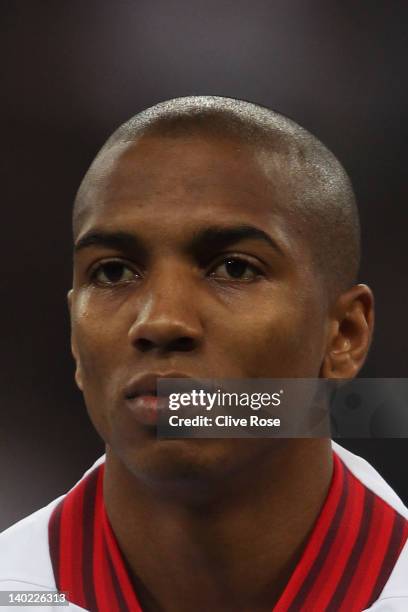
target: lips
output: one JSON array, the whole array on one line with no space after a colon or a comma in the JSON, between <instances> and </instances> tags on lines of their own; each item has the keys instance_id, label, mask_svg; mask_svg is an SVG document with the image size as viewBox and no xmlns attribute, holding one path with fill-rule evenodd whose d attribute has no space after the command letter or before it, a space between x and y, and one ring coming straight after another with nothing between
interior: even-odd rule
<instances>
[{"instance_id":1,"label":"lips","mask_svg":"<svg viewBox=\"0 0 408 612\"><path fill-rule=\"evenodd\" d=\"M157 397L157 380L165 378L192 378L185 374L177 372L168 372L164 373L151 373L139 375L130 382L125 389L124 393L127 407L138 423L147 426L153 426L157 425L160 411L168 407L168 397Z\"/></svg>"},{"instance_id":2,"label":"lips","mask_svg":"<svg viewBox=\"0 0 408 612\"><path fill-rule=\"evenodd\" d=\"M126 399L134 399L137 397L148 397L157 396L157 382L159 379L168 378L176 379L183 378L191 378L190 376L179 372L168 372L164 373L149 373L141 374L134 378L130 382L126 387L124 393Z\"/></svg>"}]
</instances>

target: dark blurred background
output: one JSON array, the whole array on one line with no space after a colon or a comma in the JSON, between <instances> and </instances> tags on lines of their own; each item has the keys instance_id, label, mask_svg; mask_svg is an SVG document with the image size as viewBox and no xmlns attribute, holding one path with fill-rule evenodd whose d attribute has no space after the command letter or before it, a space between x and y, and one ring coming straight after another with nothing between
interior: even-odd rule
<instances>
[{"instance_id":1,"label":"dark blurred background","mask_svg":"<svg viewBox=\"0 0 408 612\"><path fill-rule=\"evenodd\" d=\"M375 340L362 377L406 377L408 290L406 280L407 112L408 96L407 73L408 4L404 1L298 0L174 0L35 2L1 0L1 177L2 263L7 267L1 281L1 368L0 473L2 489L0 500L0 528L3 528L67 490L102 451L102 446L87 419L82 400L74 385L65 294L71 283L71 250L70 209L78 183L99 147L119 124L143 108L164 99L189 94L215 94L246 98L288 114L323 140L336 153L352 177L361 209L364 252L361 279L371 285L376 295L377 321ZM405 477L408 452L408 440L344 440L344 445L368 458L408 503L408 483Z\"/></svg>"}]
</instances>

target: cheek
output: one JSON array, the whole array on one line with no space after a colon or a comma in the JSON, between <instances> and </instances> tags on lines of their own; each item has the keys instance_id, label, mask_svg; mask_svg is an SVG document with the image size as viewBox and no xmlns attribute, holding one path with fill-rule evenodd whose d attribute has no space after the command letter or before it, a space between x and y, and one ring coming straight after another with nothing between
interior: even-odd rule
<instances>
[{"instance_id":1,"label":"cheek","mask_svg":"<svg viewBox=\"0 0 408 612\"><path fill-rule=\"evenodd\" d=\"M113 339L112 326L97 323L98 318L94 313L90 316L83 312L77 314L72 323L72 328L77 350L77 367L80 374L81 384L84 400L88 414L96 430L105 442L109 442L111 438L111 431L112 409L115 390L114 378L113 374L117 367L116 364L118 352L117 348L118 342Z\"/></svg>"},{"instance_id":2,"label":"cheek","mask_svg":"<svg viewBox=\"0 0 408 612\"><path fill-rule=\"evenodd\" d=\"M233 314L229 321L229 354L235 356L240 365L243 376L250 377L280 378L303 377L318 377L322 358L324 324L320 307L305 296L289 300L271 300L254 303L250 311L235 317Z\"/></svg>"},{"instance_id":3,"label":"cheek","mask_svg":"<svg viewBox=\"0 0 408 612\"><path fill-rule=\"evenodd\" d=\"M124 345L120 340L124 332L117 327L120 323L120 317L107 316L102 307L97 307L90 298L85 297L77 300L72 312L72 333L77 352L77 360L81 373L84 389L84 396L103 392L109 374L115 366L115 362L118 355L118 345Z\"/></svg>"}]
</instances>

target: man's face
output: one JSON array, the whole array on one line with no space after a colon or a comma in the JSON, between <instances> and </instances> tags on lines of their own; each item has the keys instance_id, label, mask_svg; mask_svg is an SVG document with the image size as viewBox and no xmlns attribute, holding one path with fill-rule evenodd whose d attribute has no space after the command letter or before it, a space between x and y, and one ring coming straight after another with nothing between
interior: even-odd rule
<instances>
[{"instance_id":1,"label":"man's face","mask_svg":"<svg viewBox=\"0 0 408 612\"><path fill-rule=\"evenodd\" d=\"M233 140L198 137L144 137L136 143L118 144L104 155L91 175L83 194L85 205L80 220L75 257L74 282L71 298L72 338L79 382L93 423L114 454L133 472L148 479L165 478L180 471L209 470L218 473L236 468L275 441L221 440L158 440L152 428L140 424L134 417L125 396L127 387L137 374L165 374L171 372L196 378L263 378L318 377L325 351L327 306L323 284L313 265L309 249L288 210L290 190L280 164Z\"/></svg>"}]
</instances>

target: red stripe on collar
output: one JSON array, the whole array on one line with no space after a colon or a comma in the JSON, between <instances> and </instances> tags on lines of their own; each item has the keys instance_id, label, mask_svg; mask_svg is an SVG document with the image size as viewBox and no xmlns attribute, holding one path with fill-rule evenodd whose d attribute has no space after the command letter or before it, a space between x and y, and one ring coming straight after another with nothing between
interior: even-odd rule
<instances>
[{"instance_id":1,"label":"red stripe on collar","mask_svg":"<svg viewBox=\"0 0 408 612\"><path fill-rule=\"evenodd\" d=\"M298 564L274 608L274 612L322 612L326 610L344 612L361 612L377 600L388 579L408 536L408 522L384 501L369 490L347 469L335 453L334 470L329 492ZM58 589L67 592L69 601L93 612L142 612L127 569L108 519L103 500L103 483L104 465L97 467L73 488L54 510L49 522L49 534L50 554Z\"/></svg>"}]
</instances>

